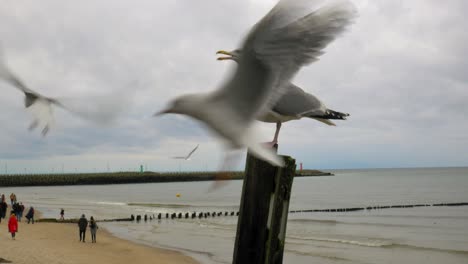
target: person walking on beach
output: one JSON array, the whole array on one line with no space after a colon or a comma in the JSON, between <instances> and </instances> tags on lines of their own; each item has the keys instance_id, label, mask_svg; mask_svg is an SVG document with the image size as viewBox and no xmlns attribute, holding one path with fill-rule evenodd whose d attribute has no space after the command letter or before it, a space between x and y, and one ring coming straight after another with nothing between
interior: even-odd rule
<instances>
[{"instance_id":1,"label":"person walking on beach","mask_svg":"<svg viewBox=\"0 0 468 264\"><path fill-rule=\"evenodd\" d=\"M14 212L17 217L19 209L19 204L15 202L12 206L11 208L13 212Z\"/></svg>"},{"instance_id":2,"label":"person walking on beach","mask_svg":"<svg viewBox=\"0 0 468 264\"><path fill-rule=\"evenodd\" d=\"M6 214L8 206L6 201L4 199L0 204L0 206L1 210L0 208L1 213L0 218L3 218L3 220L6 216Z\"/></svg>"},{"instance_id":3,"label":"person walking on beach","mask_svg":"<svg viewBox=\"0 0 468 264\"><path fill-rule=\"evenodd\" d=\"M32 224L34 224L34 208L31 206L28 212L25 217L28 219L28 223L27 221L28 225L32 219Z\"/></svg>"},{"instance_id":4,"label":"person walking on beach","mask_svg":"<svg viewBox=\"0 0 468 264\"><path fill-rule=\"evenodd\" d=\"M15 213L12 212L9 219L8 225L8 229L11 234L13 240L15 240L15 235L17 231L18 233L18 223L16 218Z\"/></svg>"},{"instance_id":5,"label":"person walking on beach","mask_svg":"<svg viewBox=\"0 0 468 264\"><path fill-rule=\"evenodd\" d=\"M64 220L64 210L65 209L61 208L60 215L60 220Z\"/></svg>"},{"instance_id":6,"label":"person walking on beach","mask_svg":"<svg viewBox=\"0 0 468 264\"><path fill-rule=\"evenodd\" d=\"M1 219L4 218L4 214L5 210L3 203L5 202L5 195L3 194L1 195L0 204L0 221L1 223Z\"/></svg>"},{"instance_id":7,"label":"person walking on beach","mask_svg":"<svg viewBox=\"0 0 468 264\"><path fill-rule=\"evenodd\" d=\"M11 202L11 206L13 206L16 201L16 195L13 193L11 193L10 198Z\"/></svg>"},{"instance_id":8,"label":"person walking on beach","mask_svg":"<svg viewBox=\"0 0 468 264\"><path fill-rule=\"evenodd\" d=\"M92 238L92 243L96 243L96 234L98 227L97 223L96 222L93 217L92 215L90 218L90 220L89 225Z\"/></svg>"},{"instance_id":9,"label":"person walking on beach","mask_svg":"<svg viewBox=\"0 0 468 264\"><path fill-rule=\"evenodd\" d=\"M17 216L18 221L21 222L21 218L22 218L25 207L24 206L21 201L19 204L19 206Z\"/></svg>"},{"instance_id":10,"label":"person walking on beach","mask_svg":"<svg viewBox=\"0 0 468 264\"><path fill-rule=\"evenodd\" d=\"M78 222L79 229L80 241L85 242L85 238L86 230L88 223L87 219L86 219L84 214L82 214L82 215Z\"/></svg>"}]
</instances>

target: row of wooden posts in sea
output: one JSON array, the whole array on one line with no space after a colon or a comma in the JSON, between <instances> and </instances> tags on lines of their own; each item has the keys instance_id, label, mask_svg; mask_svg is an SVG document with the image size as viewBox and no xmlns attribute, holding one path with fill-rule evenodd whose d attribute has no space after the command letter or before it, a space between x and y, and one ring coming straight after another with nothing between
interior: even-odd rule
<instances>
[{"instance_id":1,"label":"row of wooden posts in sea","mask_svg":"<svg viewBox=\"0 0 468 264\"><path fill-rule=\"evenodd\" d=\"M321 212L349 212L367 210L391 209L394 208L407 208L424 207L428 207L435 206L433 207L447 206L451 207L456 206L468 206L468 203L436 203L434 204L420 204L402 205L398 205L376 206L358 207L348 208L326 209L320 209L298 210L293 210L288 212L291 213L300 213Z\"/></svg>"},{"instance_id":2,"label":"row of wooden posts in sea","mask_svg":"<svg viewBox=\"0 0 468 264\"><path fill-rule=\"evenodd\" d=\"M175 213L161 213L149 215L148 214L142 215L136 215L136 216L132 214L130 218L112 219L100 220L105 222L110 221L146 221L168 219L198 219L214 217L231 216L239 216L239 211L225 211L223 212L190 212L181 213L183 212ZM300 213L323 212L351 212L367 210L373 210L403 208L428 207L447 207L464 206L468 206L468 203L464 202L460 203L445 203L423 204L394 205L380 206L355 207L349 208L321 209L295 210L288 211L290 213Z\"/></svg>"},{"instance_id":3,"label":"row of wooden posts in sea","mask_svg":"<svg viewBox=\"0 0 468 264\"><path fill-rule=\"evenodd\" d=\"M211 217L230 216L238 216L240 212L236 212L232 211L230 212L226 211L224 212L201 212L197 213L195 212L189 213L187 212L183 214L184 213L158 213L157 216L154 214L149 216L146 214L142 216L143 215L137 215L136 217L132 214L129 220L132 221L136 221L138 222L142 220L146 221L151 220L149 221L157 219L160 220L164 218L167 219L179 219L186 218L184 219L207 218Z\"/></svg>"}]
</instances>

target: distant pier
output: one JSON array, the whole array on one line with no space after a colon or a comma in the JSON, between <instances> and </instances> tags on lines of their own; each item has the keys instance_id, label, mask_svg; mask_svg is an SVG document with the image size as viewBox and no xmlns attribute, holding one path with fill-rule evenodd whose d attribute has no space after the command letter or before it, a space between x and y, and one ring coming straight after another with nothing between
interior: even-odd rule
<instances>
[{"instance_id":1,"label":"distant pier","mask_svg":"<svg viewBox=\"0 0 468 264\"><path fill-rule=\"evenodd\" d=\"M29 174L21 175L17 174L11 175L0 175L0 187L42 186L88 185L122 184L141 183L176 182L207 181L220 180L216 177L221 173L228 175L224 180L240 180L244 178L244 171L219 172L211 171L209 172L166 172L162 173L156 172L126 172L104 173L86 173L54 174ZM295 177L333 176L332 173L315 170L304 170L300 171L296 171Z\"/></svg>"}]
</instances>

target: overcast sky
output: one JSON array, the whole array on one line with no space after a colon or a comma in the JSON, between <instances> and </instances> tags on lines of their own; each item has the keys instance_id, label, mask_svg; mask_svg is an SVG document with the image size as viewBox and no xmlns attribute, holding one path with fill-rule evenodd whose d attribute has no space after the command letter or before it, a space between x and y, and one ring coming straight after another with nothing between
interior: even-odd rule
<instances>
[{"instance_id":1,"label":"overcast sky","mask_svg":"<svg viewBox=\"0 0 468 264\"><path fill-rule=\"evenodd\" d=\"M217 170L223 156L223 147L202 125L187 117L169 115L158 118L151 117L152 113L163 108L172 98L181 94L214 90L234 66L232 62L217 62L215 52L220 49L236 49L245 34L277 1L271 0L191 0L157 1L91 0L73 1L51 0L2 1L0 8L0 42L11 69L30 87L45 95L59 97L101 98L109 94L124 100L117 119L111 125L90 123L60 109L55 110L56 125L44 139L38 131L29 132L27 128L32 118L23 106L24 95L6 83L0 83L0 172L22 172L48 172L69 171L94 171L135 170L142 164L155 171L196 170ZM468 25L466 21L468 0L432 0L390 1L352 0L359 12L358 20L346 33L329 46L320 60L302 70L293 82L322 99L329 108L352 114L347 121L337 121L337 127L329 127L313 120L302 120L285 123L280 134L280 153L293 156L307 168L329 169L346 168L468 166L468 59ZM168 157L187 154L197 143L201 145L190 162L178 162ZM276 125L264 123L265 142L272 139Z\"/></svg>"}]
</instances>

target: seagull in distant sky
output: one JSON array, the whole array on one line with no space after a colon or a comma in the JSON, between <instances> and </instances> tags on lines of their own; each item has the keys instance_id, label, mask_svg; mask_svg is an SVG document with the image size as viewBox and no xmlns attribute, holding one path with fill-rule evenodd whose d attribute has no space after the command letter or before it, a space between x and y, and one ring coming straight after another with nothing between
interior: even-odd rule
<instances>
[{"instance_id":1,"label":"seagull in distant sky","mask_svg":"<svg viewBox=\"0 0 468 264\"><path fill-rule=\"evenodd\" d=\"M256 118L272 108L288 89L290 81L302 67L316 61L322 53L322 49L344 31L354 18L356 13L354 5L347 1L335 2L311 10L312 6L317 6L318 1L292 0L280 0L272 10L252 28L243 42L237 68L233 76L217 90L211 93L186 95L178 98L171 103L168 109L162 111L157 114L168 113L184 114L201 121L225 140L231 149L238 149L247 147L252 154L277 166L283 166L284 162L273 150L260 144L258 128L255 123Z\"/></svg>"},{"instance_id":2,"label":"seagull in distant sky","mask_svg":"<svg viewBox=\"0 0 468 264\"><path fill-rule=\"evenodd\" d=\"M330 126L336 126L330 119L345 120L349 114L335 111L327 108L321 100L312 94L306 92L299 87L289 82L286 92L283 95L270 110L257 117L257 120L269 123L276 123L276 129L274 139L268 143L272 146L278 143L278 136L282 123L294 120L298 120L304 117L314 119ZM225 56L216 58L219 60L231 60L238 62L242 50L227 51L221 50L216 53Z\"/></svg>"},{"instance_id":3,"label":"seagull in distant sky","mask_svg":"<svg viewBox=\"0 0 468 264\"><path fill-rule=\"evenodd\" d=\"M193 150L188 153L189 154L185 156L181 156L171 157L174 159L179 159L190 160L190 158L195 151L196 151L199 146L198 144Z\"/></svg>"}]
</instances>

